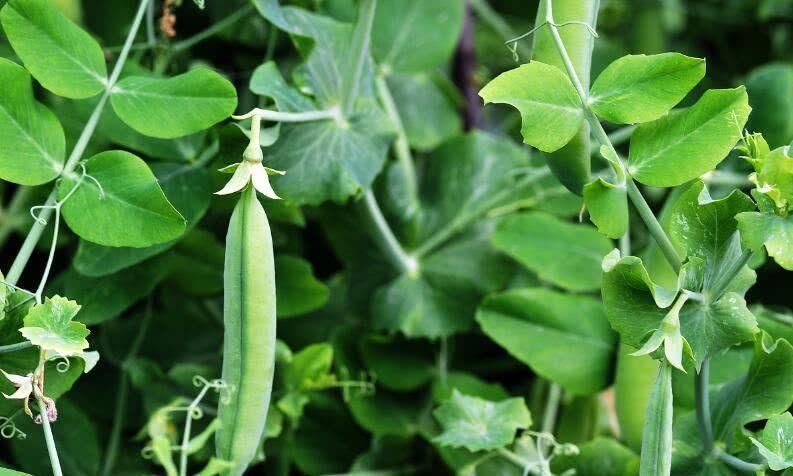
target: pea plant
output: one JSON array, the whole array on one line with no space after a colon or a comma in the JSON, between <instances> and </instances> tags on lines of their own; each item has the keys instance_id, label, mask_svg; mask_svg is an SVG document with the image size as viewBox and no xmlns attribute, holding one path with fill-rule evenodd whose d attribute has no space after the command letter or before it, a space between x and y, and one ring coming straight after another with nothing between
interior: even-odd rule
<instances>
[{"instance_id":1,"label":"pea plant","mask_svg":"<svg viewBox=\"0 0 793 476\"><path fill-rule=\"evenodd\" d=\"M522 2L474 0L138 0L0 0L0 247L0 474L222 476L249 474L539 476L789 475L793 470L793 315L786 281L793 266L793 68L789 45L792 13L784 2L549 0Z\"/></svg>"}]
</instances>

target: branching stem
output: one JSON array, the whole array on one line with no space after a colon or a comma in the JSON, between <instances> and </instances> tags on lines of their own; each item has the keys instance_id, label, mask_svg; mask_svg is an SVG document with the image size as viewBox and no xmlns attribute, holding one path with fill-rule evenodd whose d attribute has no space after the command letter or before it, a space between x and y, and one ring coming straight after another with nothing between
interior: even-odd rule
<instances>
[{"instance_id":1,"label":"branching stem","mask_svg":"<svg viewBox=\"0 0 793 476\"><path fill-rule=\"evenodd\" d=\"M396 130L397 137L394 145L396 157L402 169L407 182L408 193L413 204L417 199L417 192L416 173L413 158L405 129L395 102L388 85L386 78L383 74L376 75L376 86L380 100L388 116Z\"/></svg>"},{"instance_id":2,"label":"branching stem","mask_svg":"<svg viewBox=\"0 0 793 476\"><path fill-rule=\"evenodd\" d=\"M374 194L370 189L365 194L363 200L363 209L376 232L373 236L381 249L386 255L395 267L403 273L413 274L419 271L419 264L416 258L407 254L404 250L384 217Z\"/></svg>"}]
</instances>

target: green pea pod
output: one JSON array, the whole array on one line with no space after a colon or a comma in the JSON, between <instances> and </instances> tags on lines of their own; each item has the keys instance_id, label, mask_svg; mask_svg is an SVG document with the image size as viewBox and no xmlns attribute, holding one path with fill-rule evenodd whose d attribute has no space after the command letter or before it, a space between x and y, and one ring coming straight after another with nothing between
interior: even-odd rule
<instances>
[{"instance_id":1,"label":"green pea pod","mask_svg":"<svg viewBox=\"0 0 793 476\"><path fill-rule=\"evenodd\" d=\"M233 466L222 474L226 476L241 476L255 455L264 430L272 389L276 344L276 301L273 250L269 224L265 212L256 195L256 191L250 185L244 189L231 217L227 235L224 275L224 348L222 378L230 387L229 398L221 400L217 411L221 426L216 435L216 450L218 459L232 462Z\"/></svg>"},{"instance_id":2,"label":"green pea pod","mask_svg":"<svg viewBox=\"0 0 793 476\"><path fill-rule=\"evenodd\" d=\"M615 384L615 397L616 413L622 435L622 439L629 447L638 452L642 445L642 434L646 417L646 409L658 370L658 362L648 355L638 356L629 355L634 349L622 344L618 354Z\"/></svg>"},{"instance_id":3,"label":"green pea pod","mask_svg":"<svg viewBox=\"0 0 793 476\"><path fill-rule=\"evenodd\" d=\"M573 192L580 195L584 185L591 181L591 166L590 131L588 123L584 122L580 131L567 145L555 152L546 155L549 167L562 184ZM560 35L564 43L575 70L584 88L589 90L591 59L595 39L584 25L569 24L559 28ZM585 22L595 28L600 0L553 0L553 11L554 19L557 24L573 21ZM542 27L535 33L531 59L555 66L562 71L567 71L548 28ZM536 19L536 27L546 22L546 5L549 0L541 0Z\"/></svg>"}]
</instances>

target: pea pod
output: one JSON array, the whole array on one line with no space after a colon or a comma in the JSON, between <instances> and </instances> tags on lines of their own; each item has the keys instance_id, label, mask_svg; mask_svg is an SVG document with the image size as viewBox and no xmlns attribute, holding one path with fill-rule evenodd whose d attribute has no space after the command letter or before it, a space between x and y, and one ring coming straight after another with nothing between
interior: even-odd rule
<instances>
[{"instance_id":1,"label":"pea pod","mask_svg":"<svg viewBox=\"0 0 793 476\"><path fill-rule=\"evenodd\" d=\"M623 440L628 446L638 452L641 448L642 442L642 434L646 417L646 409L655 380L658 369L658 362L647 355L641 356L628 355L636 350L622 344L618 354L615 384L615 398L616 412Z\"/></svg>"},{"instance_id":2,"label":"pea pod","mask_svg":"<svg viewBox=\"0 0 793 476\"><path fill-rule=\"evenodd\" d=\"M273 249L269 224L264 210L257 197L254 187L249 185L243 191L231 217L227 235L224 275L224 348L222 378L231 388L227 399L219 404L218 415L222 427L216 432L216 449L218 458L231 462L233 466L222 474L226 476L241 476L255 455L263 433L272 390L276 342L276 303Z\"/></svg>"},{"instance_id":3,"label":"pea pod","mask_svg":"<svg viewBox=\"0 0 793 476\"><path fill-rule=\"evenodd\" d=\"M573 192L580 195L584 185L590 181L591 165L590 132L589 125L585 122L579 132L567 145L555 152L546 155L550 169L563 185ZM595 39L584 25L569 24L558 29L576 72L584 88L589 90L591 59ZM553 0L553 11L554 19L557 24L573 21L585 22L595 28L600 0ZM565 72L565 66L548 28L538 28L535 34L531 59L555 66ZM541 0L536 19L536 27L546 22L546 5L549 0Z\"/></svg>"}]
</instances>

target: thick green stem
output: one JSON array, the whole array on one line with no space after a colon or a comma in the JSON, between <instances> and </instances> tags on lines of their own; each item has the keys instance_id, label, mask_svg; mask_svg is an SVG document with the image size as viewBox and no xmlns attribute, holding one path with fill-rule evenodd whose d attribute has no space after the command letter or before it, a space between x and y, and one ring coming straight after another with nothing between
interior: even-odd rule
<instances>
[{"instance_id":1,"label":"thick green stem","mask_svg":"<svg viewBox=\"0 0 793 476\"><path fill-rule=\"evenodd\" d=\"M391 93L386 78L381 74L376 75L376 84L380 100L389 118L396 129L397 137L394 146L395 150L395 154L405 176L409 195L413 204L417 199L417 191L416 174L413 159L405 129L395 102Z\"/></svg>"},{"instance_id":2,"label":"thick green stem","mask_svg":"<svg viewBox=\"0 0 793 476\"><path fill-rule=\"evenodd\" d=\"M764 465L747 462L741 459L727 453L722 450L718 450L717 455L718 459L737 470L748 473L755 473L764 469Z\"/></svg>"},{"instance_id":3,"label":"thick green stem","mask_svg":"<svg viewBox=\"0 0 793 476\"><path fill-rule=\"evenodd\" d=\"M377 0L361 0L359 10L359 17L355 32L351 46L351 51L357 52L357 56L353 57L353 64L349 65L352 72L350 76L345 76L343 109L346 115L351 113L359 92L360 82L363 75L363 71L370 52L371 34L373 22L377 5Z\"/></svg>"},{"instance_id":4,"label":"thick green stem","mask_svg":"<svg viewBox=\"0 0 793 476\"><path fill-rule=\"evenodd\" d=\"M709 381L709 358L705 358L702 363L700 370L696 375L695 386L696 414L699 431L705 454L709 453L713 450L714 442L711 418L708 389Z\"/></svg>"},{"instance_id":5,"label":"thick green stem","mask_svg":"<svg viewBox=\"0 0 793 476\"><path fill-rule=\"evenodd\" d=\"M46 406L44 402L41 398L38 398L39 413L42 421L42 427L49 457L53 473L53 476L63 476L61 467L48 415L47 414Z\"/></svg>"},{"instance_id":6,"label":"thick green stem","mask_svg":"<svg viewBox=\"0 0 793 476\"><path fill-rule=\"evenodd\" d=\"M370 190L365 193L363 200L363 209L371 223L375 232L373 236L379 246L395 267L403 273L412 274L417 273L419 266L418 262L414 257L407 254L404 250L391 229L381 211L373 192Z\"/></svg>"},{"instance_id":7,"label":"thick green stem","mask_svg":"<svg viewBox=\"0 0 793 476\"><path fill-rule=\"evenodd\" d=\"M67 176L72 173L81 159L90 141L102 115L105 106L120 75L145 14L150 0L141 0L139 7L122 50L107 83L106 88L95 107L63 168L61 176ZM50 194L39 216L39 220L34 223L12 265L6 278L9 283L16 284L21 276L46 226L46 222L50 217L57 199L57 193L54 189Z\"/></svg>"},{"instance_id":8,"label":"thick green stem","mask_svg":"<svg viewBox=\"0 0 793 476\"><path fill-rule=\"evenodd\" d=\"M288 122L293 123L308 122L322 120L334 120L339 121L343 120L340 109L336 107L325 110L298 112L281 112L256 108L249 112L243 115L231 116L236 120L242 120L257 116L262 120L274 122Z\"/></svg>"}]
</instances>

